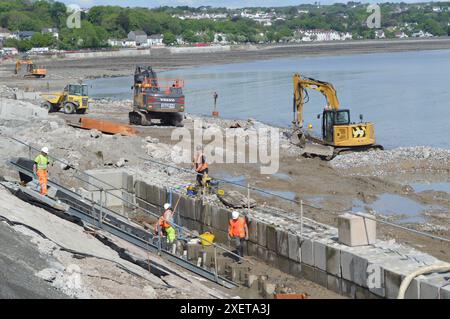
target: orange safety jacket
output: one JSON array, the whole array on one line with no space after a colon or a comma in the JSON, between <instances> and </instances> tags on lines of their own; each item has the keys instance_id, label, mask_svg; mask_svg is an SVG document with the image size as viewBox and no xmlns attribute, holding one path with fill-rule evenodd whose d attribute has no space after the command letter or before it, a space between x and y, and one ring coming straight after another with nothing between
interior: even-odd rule
<instances>
[{"instance_id":1,"label":"orange safety jacket","mask_svg":"<svg viewBox=\"0 0 450 319\"><path fill-rule=\"evenodd\" d=\"M206 170L209 166L208 163L207 163L203 153L201 152L200 152L195 159L195 169L198 173L199 172Z\"/></svg>"},{"instance_id":2,"label":"orange safety jacket","mask_svg":"<svg viewBox=\"0 0 450 319\"><path fill-rule=\"evenodd\" d=\"M164 230L172 226L168 223L172 221L173 216L173 212L169 209L170 210L166 210L163 214L158 220L157 224L155 226L155 233L158 232L158 226L160 226L162 230Z\"/></svg>"},{"instance_id":3,"label":"orange safety jacket","mask_svg":"<svg viewBox=\"0 0 450 319\"><path fill-rule=\"evenodd\" d=\"M246 220L241 217L236 220L230 219L229 222L229 228L228 232L230 237L234 237L245 238L247 234L246 233L245 228L246 224Z\"/></svg>"}]
</instances>

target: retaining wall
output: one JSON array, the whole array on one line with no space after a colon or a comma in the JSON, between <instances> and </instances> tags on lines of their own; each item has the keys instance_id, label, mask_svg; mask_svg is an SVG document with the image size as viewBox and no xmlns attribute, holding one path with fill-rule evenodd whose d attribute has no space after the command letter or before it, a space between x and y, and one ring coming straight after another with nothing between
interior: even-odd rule
<instances>
[{"instance_id":1,"label":"retaining wall","mask_svg":"<svg viewBox=\"0 0 450 319\"><path fill-rule=\"evenodd\" d=\"M399 245L394 242L377 240L376 245L356 247L349 247L338 243L337 229L305 219L303 227L303 234L300 234L300 223L288 218L276 216L276 211L265 208L260 210L254 210L250 213L249 238L246 249L247 254L255 257L288 274L313 281L331 290L351 298L396 298L403 278L410 273L421 267L438 263L436 258L409 247ZM178 223L187 228L201 233L207 231L214 233L217 242L227 244L228 221L231 216L231 210L203 203L200 199L192 198L172 192L172 202L174 206L180 198L177 210L179 217ZM438 299L450 299L450 286L443 287L450 273L418 277L414 280L407 291L406 298ZM133 183L134 196L160 208L169 200L168 190L138 180ZM142 202L141 207L154 210L154 208ZM128 175L126 184L129 190L130 179ZM95 171L90 172L96 175Z\"/></svg>"}]
</instances>

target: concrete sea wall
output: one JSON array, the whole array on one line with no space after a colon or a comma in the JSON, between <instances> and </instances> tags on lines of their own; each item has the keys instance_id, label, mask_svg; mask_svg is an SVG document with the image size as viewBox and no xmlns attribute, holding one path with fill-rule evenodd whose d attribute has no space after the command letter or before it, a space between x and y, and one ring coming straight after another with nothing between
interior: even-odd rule
<instances>
[{"instance_id":1,"label":"concrete sea wall","mask_svg":"<svg viewBox=\"0 0 450 319\"><path fill-rule=\"evenodd\" d=\"M250 220L249 229L250 234L246 249L248 255L253 256L286 273L313 281L331 290L351 298L396 298L401 283L405 276L421 267L440 263L436 258L406 246L400 245L392 241L378 241L373 245L354 247L349 247L338 242L338 232L336 228L305 219L302 229L297 215L282 214L275 209L265 207L252 210L249 215ZM140 180L133 180L131 176L121 172L116 179L123 179L116 183L121 191L132 191L138 204L143 208L155 211L155 207L161 211L163 205L171 197L173 205L179 201L177 211L179 215L178 223L182 226L200 233L208 231L214 233L217 243L227 244L228 221L231 215L231 210L205 203L201 199L188 197L179 193L174 193L154 185L150 185ZM406 298L419 299L450 299L450 286L444 286L449 273L443 273L417 277L411 284L406 293ZM98 173L89 171L103 180L105 169Z\"/></svg>"}]
</instances>

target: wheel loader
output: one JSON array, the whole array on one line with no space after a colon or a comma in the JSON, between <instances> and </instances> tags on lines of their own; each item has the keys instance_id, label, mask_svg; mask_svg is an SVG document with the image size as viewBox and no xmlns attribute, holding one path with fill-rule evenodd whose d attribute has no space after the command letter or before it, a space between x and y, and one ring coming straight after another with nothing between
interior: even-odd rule
<instances>
[{"instance_id":1,"label":"wheel loader","mask_svg":"<svg viewBox=\"0 0 450 319\"><path fill-rule=\"evenodd\" d=\"M130 124L148 126L153 124L154 120L159 120L162 125L173 126L183 126L183 113L185 110L185 97L183 94L183 88L184 84L182 80L178 79L158 79L156 72L149 65L139 65L135 67L134 84L132 88L134 92L133 105L133 111L129 113L129 118Z\"/></svg>"},{"instance_id":2,"label":"wheel loader","mask_svg":"<svg viewBox=\"0 0 450 319\"><path fill-rule=\"evenodd\" d=\"M294 93L294 115L292 139L292 143L302 147L306 156L316 156L329 161L337 155L349 152L375 150L384 150L383 146L376 144L374 124L369 122L363 122L363 116L360 114L360 123L351 122L350 109L341 109L335 88L332 84L295 74L293 77ZM322 113L317 116L322 119L322 137L316 137L303 129L303 114L304 104L309 101L309 97L307 89L317 90L324 95L327 103Z\"/></svg>"},{"instance_id":3,"label":"wheel loader","mask_svg":"<svg viewBox=\"0 0 450 319\"><path fill-rule=\"evenodd\" d=\"M45 94L40 94L44 101L41 106L46 109L50 112L57 112L61 110L67 114L85 114L89 107L89 103L88 86L83 84L68 84L62 92L49 93Z\"/></svg>"}]
</instances>

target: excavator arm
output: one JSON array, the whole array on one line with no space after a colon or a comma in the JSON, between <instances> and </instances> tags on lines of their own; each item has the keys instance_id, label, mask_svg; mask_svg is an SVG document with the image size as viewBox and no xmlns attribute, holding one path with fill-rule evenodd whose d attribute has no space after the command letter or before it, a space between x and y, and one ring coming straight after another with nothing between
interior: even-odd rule
<instances>
[{"instance_id":1,"label":"excavator arm","mask_svg":"<svg viewBox=\"0 0 450 319\"><path fill-rule=\"evenodd\" d=\"M300 74L296 73L293 77L294 93L294 129L303 129L303 112L305 101L306 92L305 89L312 89L318 91L324 95L326 99L327 103L327 108L338 110L340 105L338 100L336 91L334 87L331 83L321 81L310 78L302 78Z\"/></svg>"}]
</instances>

